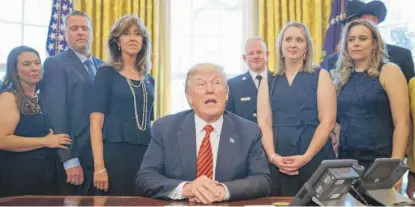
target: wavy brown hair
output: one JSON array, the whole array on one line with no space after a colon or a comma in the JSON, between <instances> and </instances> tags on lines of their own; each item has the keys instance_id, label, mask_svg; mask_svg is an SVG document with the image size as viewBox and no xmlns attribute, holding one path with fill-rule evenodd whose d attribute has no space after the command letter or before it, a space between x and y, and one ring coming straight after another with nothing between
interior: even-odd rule
<instances>
[{"instance_id":1,"label":"wavy brown hair","mask_svg":"<svg viewBox=\"0 0 415 207\"><path fill-rule=\"evenodd\" d=\"M312 39L309 30L305 24L293 21L286 24L281 30L278 37L276 44L276 66L275 70L274 75L280 75L284 73L286 69L282 52L282 45L285 32L288 28L294 27L301 28L304 30L306 42L307 42L307 49L303 67L302 71L310 72L310 73L315 71L315 67L313 64L313 54L314 56Z\"/></svg>"},{"instance_id":2,"label":"wavy brown hair","mask_svg":"<svg viewBox=\"0 0 415 207\"><path fill-rule=\"evenodd\" d=\"M110 34L108 40L109 58L108 63L113 66L119 71L123 69L124 63L122 57L122 53L119 49L119 37L131 27L131 26L136 25L140 31L142 38L142 45L141 49L137 55L135 67L141 75L145 74L150 71L151 65L151 43L147 29L141 19L136 16L132 14L128 14L123 16L116 20L111 29Z\"/></svg>"},{"instance_id":3,"label":"wavy brown hair","mask_svg":"<svg viewBox=\"0 0 415 207\"><path fill-rule=\"evenodd\" d=\"M19 56L23 53L28 52L35 54L40 60L40 56L37 50L27 46L19 46L12 49L10 53L8 54L6 68L6 72L1 88L0 92L5 91L11 91L16 94L17 106L21 114L26 115L30 115L37 114L32 110L27 107L32 101L34 99L26 95L18 75L18 70L19 64L18 60ZM37 92L41 83L40 82L36 84L36 92Z\"/></svg>"},{"instance_id":4,"label":"wavy brown hair","mask_svg":"<svg viewBox=\"0 0 415 207\"><path fill-rule=\"evenodd\" d=\"M353 60L348 52L348 38L349 32L353 27L361 25L364 26L370 30L373 41L375 41L375 48L372 53L370 64L370 66L367 72L369 76L375 77L379 76L380 72L380 65L384 64L389 62L387 52L385 48L385 44L377 27L373 22L366 20L361 19L357 19L352 21L346 25L342 33L342 36L340 42L339 57L337 62L337 66L334 72L334 81L337 91L339 91L347 84L355 67Z\"/></svg>"}]
</instances>

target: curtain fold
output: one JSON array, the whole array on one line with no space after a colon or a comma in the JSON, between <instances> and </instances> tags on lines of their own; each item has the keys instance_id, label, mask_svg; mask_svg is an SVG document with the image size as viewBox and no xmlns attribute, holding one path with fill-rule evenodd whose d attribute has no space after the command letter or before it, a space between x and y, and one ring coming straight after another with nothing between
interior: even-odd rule
<instances>
[{"instance_id":1,"label":"curtain fold","mask_svg":"<svg viewBox=\"0 0 415 207\"><path fill-rule=\"evenodd\" d=\"M314 61L318 64L321 59L325 32L327 28L330 15L332 0L258 0L259 30L260 37L263 37L270 51L270 56L268 62L268 68L273 72L275 68L276 40L283 25L291 21L296 21L304 23L310 30L312 36L314 49Z\"/></svg>"},{"instance_id":2,"label":"curtain fold","mask_svg":"<svg viewBox=\"0 0 415 207\"><path fill-rule=\"evenodd\" d=\"M165 10L160 0L74 0L74 8L84 12L90 16L93 26L93 36L94 40L91 50L93 55L106 61L108 57L107 45L107 41L111 27L117 18L129 13L134 14L141 18L148 30L150 35L150 39L152 43L152 65L151 74L155 79L156 84L155 95L155 104L154 106L156 118L163 116L169 112L170 104L170 91L168 87L170 84L170 78L169 73L165 73L167 65L165 64L163 59L168 57L162 54L160 48L163 48L165 36L169 36L169 33L161 32L168 23L169 22L162 24L160 20L161 15L164 16L160 11L161 9Z\"/></svg>"},{"instance_id":3,"label":"curtain fold","mask_svg":"<svg viewBox=\"0 0 415 207\"><path fill-rule=\"evenodd\" d=\"M133 13L141 18L149 31L152 44L152 68L151 73L156 81L155 114L156 118L169 114L171 102L170 91L171 84L170 63L170 1L160 0L74 0L74 5L75 9L86 12L91 18L93 25L93 35L94 41L91 50L96 57L107 60L107 40L110 29L115 20L121 16L128 13ZM258 4L258 23L259 35L264 38L270 51L270 55L268 63L268 68L273 71L275 69L276 39L282 26L290 21L294 20L305 23L309 28L312 35L314 46L314 62L319 63L321 58L325 32L328 25L332 0L251 0Z\"/></svg>"}]
</instances>

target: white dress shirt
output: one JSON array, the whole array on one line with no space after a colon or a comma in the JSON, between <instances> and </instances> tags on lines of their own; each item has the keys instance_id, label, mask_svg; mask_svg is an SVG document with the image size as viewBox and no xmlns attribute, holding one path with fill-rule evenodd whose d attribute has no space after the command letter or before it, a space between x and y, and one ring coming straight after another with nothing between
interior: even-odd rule
<instances>
[{"instance_id":1,"label":"white dress shirt","mask_svg":"<svg viewBox=\"0 0 415 207\"><path fill-rule=\"evenodd\" d=\"M95 63L95 62L92 57L94 56L90 55L89 58L80 53L75 51L74 49L73 51L83 64L87 72L88 72L88 68L85 64L86 59L87 60L90 60L92 64L93 68L94 75L96 75L97 69Z\"/></svg>"},{"instance_id":2,"label":"white dress shirt","mask_svg":"<svg viewBox=\"0 0 415 207\"><path fill-rule=\"evenodd\" d=\"M210 136L210 141L212 150L213 162L213 176L212 180L215 180L216 165L220 139L220 136L223 124L223 115L218 118L219 119L214 122L210 124L214 129L211 133ZM207 123L195 114L195 120L196 142L196 158L197 158L199 150L203 140L206 133L204 129L204 127L209 123ZM169 198L177 200L178 199L185 199L182 195L183 188L186 183L191 182L189 181L187 182L183 182L178 185L168 196ZM227 188L224 184L222 184L224 187L226 192L225 196L225 200L228 200L230 196L229 192Z\"/></svg>"},{"instance_id":3,"label":"white dress shirt","mask_svg":"<svg viewBox=\"0 0 415 207\"><path fill-rule=\"evenodd\" d=\"M256 77L257 75L261 75L263 79L267 77L268 70L266 68L263 72L259 73L257 73L251 70L249 70L250 75L254 82L258 90L259 85L259 81Z\"/></svg>"}]
</instances>

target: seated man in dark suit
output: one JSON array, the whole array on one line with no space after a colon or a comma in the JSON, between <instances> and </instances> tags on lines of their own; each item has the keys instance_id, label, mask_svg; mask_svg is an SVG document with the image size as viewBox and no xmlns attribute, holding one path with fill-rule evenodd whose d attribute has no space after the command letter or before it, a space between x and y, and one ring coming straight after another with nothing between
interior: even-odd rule
<instances>
[{"instance_id":1,"label":"seated man in dark suit","mask_svg":"<svg viewBox=\"0 0 415 207\"><path fill-rule=\"evenodd\" d=\"M261 139L262 135L258 126L253 123L231 113L224 112L227 96L226 77L220 66L212 64L198 64L189 70L186 80L186 97L192 109L175 114L166 116L154 122L152 129L152 137L136 179L137 191L157 199L187 199L191 202L196 202L206 204L230 200L239 200L265 196L269 194L271 181L269 169L265 154L262 147Z\"/></svg>"},{"instance_id":2,"label":"seated man in dark suit","mask_svg":"<svg viewBox=\"0 0 415 207\"><path fill-rule=\"evenodd\" d=\"M257 123L257 99L258 89L262 79L266 76L272 74L267 68L267 63L269 52L263 39L258 37L247 39L245 46L245 52L243 55L243 60L248 64L248 71L242 74L228 80L229 93L226 108L226 110L238 115L255 123Z\"/></svg>"},{"instance_id":3,"label":"seated man in dark suit","mask_svg":"<svg viewBox=\"0 0 415 207\"><path fill-rule=\"evenodd\" d=\"M344 24L358 18L370 20L377 24L383 22L386 16L387 11L385 6L383 2L379 1L372 1L366 4L358 0L351 0L347 5L346 11L347 15L345 21L340 22ZM389 60L393 63L397 64L401 69L408 83L411 78L415 76L414 67L411 51L405 48L400 47L394 45L386 44L386 49L389 56ZM329 70L335 69L338 58L338 53L330 55L328 62L329 66Z\"/></svg>"}]
</instances>

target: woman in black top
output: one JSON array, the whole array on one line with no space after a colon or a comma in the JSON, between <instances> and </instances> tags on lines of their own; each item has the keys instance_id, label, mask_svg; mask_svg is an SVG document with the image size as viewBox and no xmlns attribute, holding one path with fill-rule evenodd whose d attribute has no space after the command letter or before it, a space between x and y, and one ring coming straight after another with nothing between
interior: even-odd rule
<instances>
[{"instance_id":1,"label":"woman in black top","mask_svg":"<svg viewBox=\"0 0 415 207\"><path fill-rule=\"evenodd\" d=\"M40 58L37 51L29 47L24 46L20 46L15 48L9 53L7 61L7 70L4 82L2 87L4 91L0 95L0 188L0 196L37 195L43 195L58 194L60 185L64 178L59 176L64 172L57 153L58 148L66 149L66 145L72 144L69 136L65 134L54 135L49 128L41 107L38 101L37 94L37 87L40 81L42 69Z\"/></svg>"},{"instance_id":2,"label":"woman in black top","mask_svg":"<svg viewBox=\"0 0 415 207\"><path fill-rule=\"evenodd\" d=\"M147 29L140 19L133 15L125 15L117 20L112 27L108 42L110 54L109 64L100 68L95 78L92 90L92 112L90 117L91 139L94 161L94 186L101 190L105 191L107 195L136 195L134 181L151 137L150 130L150 122L153 118L154 86L154 80L148 73L150 68L151 46Z\"/></svg>"}]
</instances>

